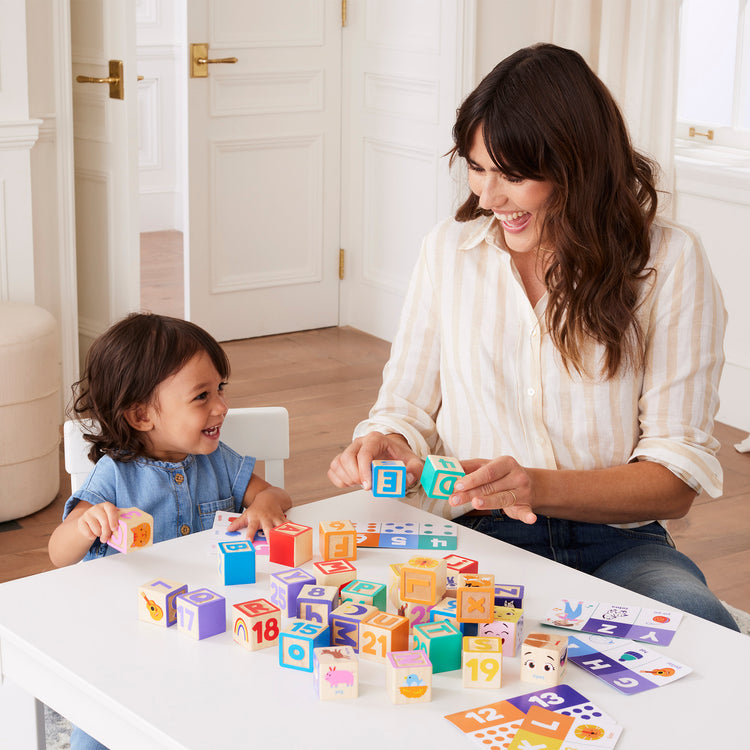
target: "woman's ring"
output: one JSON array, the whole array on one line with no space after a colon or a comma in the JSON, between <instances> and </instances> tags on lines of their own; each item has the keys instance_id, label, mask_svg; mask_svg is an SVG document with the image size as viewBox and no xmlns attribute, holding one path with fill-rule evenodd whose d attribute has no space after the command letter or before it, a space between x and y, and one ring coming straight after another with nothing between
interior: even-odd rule
<instances>
[{"instance_id":1,"label":"woman's ring","mask_svg":"<svg viewBox=\"0 0 750 750\"><path fill-rule=\"evenodd\" d=\"M513 498L514 504L518 504L517 498L513 490L508 489L510 490L506 490L506 492L510 493Z\"/></svg>"}]
</instances>

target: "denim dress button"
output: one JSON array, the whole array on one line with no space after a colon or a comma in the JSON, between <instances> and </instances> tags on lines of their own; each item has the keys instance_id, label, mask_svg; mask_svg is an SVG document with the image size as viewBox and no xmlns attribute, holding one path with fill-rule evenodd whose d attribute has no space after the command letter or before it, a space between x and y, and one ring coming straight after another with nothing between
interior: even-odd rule
<instances>
[{"instance_id":1,"label":"denim dress button","mask_svg":"<svg viewBox=\"0 0 750 750\"><path fill-rule=\"evenodd\" d=\"M182 524L180 527L180 534L184 536L190 534L190 526L186 524Z\"/></svg>"},{"instance_id":2,"label":"denim dress button","mask_svg":"<svg viewBox=\"0 0 750 750\"><path fill-rule=\"evenodd\" d=\"M184 479L184 475L182 473L178 473L174 475L174 479L177 484L179 485L183 483Z\"/></svg>"}]
</instances>

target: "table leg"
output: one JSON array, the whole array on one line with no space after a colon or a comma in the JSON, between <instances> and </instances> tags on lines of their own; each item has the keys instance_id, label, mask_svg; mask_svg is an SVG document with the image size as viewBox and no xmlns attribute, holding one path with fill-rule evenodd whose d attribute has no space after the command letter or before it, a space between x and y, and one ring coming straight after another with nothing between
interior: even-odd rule
<instances>
[{"instance_id":1,"label":"table leg","mask_svg":"<svg viewBox=\"0 0 750 750\"><path fill-rule=\"evenodd\" d=\"M0 726L2 730L3 746L20 750L46 750L44 705L30 694L10 682L6 679L0 683Z\"/></svg>"}]
</instances>

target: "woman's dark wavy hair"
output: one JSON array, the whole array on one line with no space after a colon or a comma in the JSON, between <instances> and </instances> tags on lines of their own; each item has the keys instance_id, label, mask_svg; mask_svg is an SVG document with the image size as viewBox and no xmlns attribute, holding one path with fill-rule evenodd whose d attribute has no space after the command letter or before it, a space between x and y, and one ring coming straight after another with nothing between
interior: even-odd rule
<instances>
[{"instance_id":1,"label":"woman's dark wavy hair","mask_svg":"<svg viewBox=\"0 0 750 750\"><path fill-rule=\"evenodd\" d=\"M538 44L515 52L495 67L460 106L453 130L454 147L450 153L451 164L456 156L468 157L477 128L481 126L487 152L499 169L509 177L549 181L553 186L541 235L541 244L549 251L544 279L548 291L547 326L566 367L585 372L583 351L587 339L593 339L606 349L601 372L610 379L623 367L640 365L643 357L643 334L636 317L640 286L652 269L647 268L650 250L649 232L657 211L656 164L633 148L623 117L611 93L577 52L548 44ZM478 197L472 194L456 212L457 221L468 221L491 212L480 209Z\"/></svg>"},{"instance_id":2,"label":"woman's dark wavy hair","mask_svg":"<svg viewBox=\"0 0 750 750\"><path fill-rule=\"evenodd\" d=\"M133 313L116 323L94 341L87 354L83 377L72 386L73 400L69 413L72 419L96 419L99 428L83 436L92 444L88 457L95 463L106 454L122 462L147 455L143 433L131 427L125 416L127 410L138 404L153 404L157 386L179 370L197 353L206 352L223 380L229 379L230 367L225 351L213 337L197 325L180 319L149 313Z\"/></svg>"}]
</instances>

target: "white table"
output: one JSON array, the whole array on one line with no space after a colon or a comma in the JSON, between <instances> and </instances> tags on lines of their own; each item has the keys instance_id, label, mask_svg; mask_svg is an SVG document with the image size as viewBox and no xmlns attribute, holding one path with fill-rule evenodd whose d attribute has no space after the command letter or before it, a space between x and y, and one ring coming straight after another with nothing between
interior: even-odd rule
<instances>
[{"instance_id":1,"label":"white table","mask_svg":"<svg viewBox=\"0 0 750 750\"><path fill-rule=\"evenodd\" d=\"M233 642L230 631L198 642L173 628L162 629L136 619L137 586L158 576L186 582L190 588L207 587L225 596L228 604L270 595L269 574L284 568L259 557L257 584L220 587L215 555L209 554L207 532L159 544L147 549L0 584L0 660L3 683L0 694L6 709L0 729L0 748L36 747L34 697L49 705L114 749L187 748L191 750L259 746L298 748L365 747L377 748L474 747L444 716L539 689L519 680L520 658L505 658L501 690L463 689L460 671L434 675L432 703L393 706L384 689L384 666L360 660L360 698L344 702L317 700L310 674L278 667L277 649L249 652ZM565 681L602 708L625 728L617 749L745 747L748 740L744 722L749 707L750 639L686 614L673 642L663 650L695 671L670 685L632 696L625 696L570 663ZM640 606L655 606L649 599L459 527L457 553L480 561L480 571L496 574L496 582L525 584L525 633L535 631L552 603L564 596ZM292 509L289 519L313 527L317 560L317 529L319 520L388 521L421 521L435 518L395 500L373 499L369 493L359 491ZM360 578L388 583L388 564L408 560L410 551L360 548L356 564Z\"/></svg>"}]
</instances>

